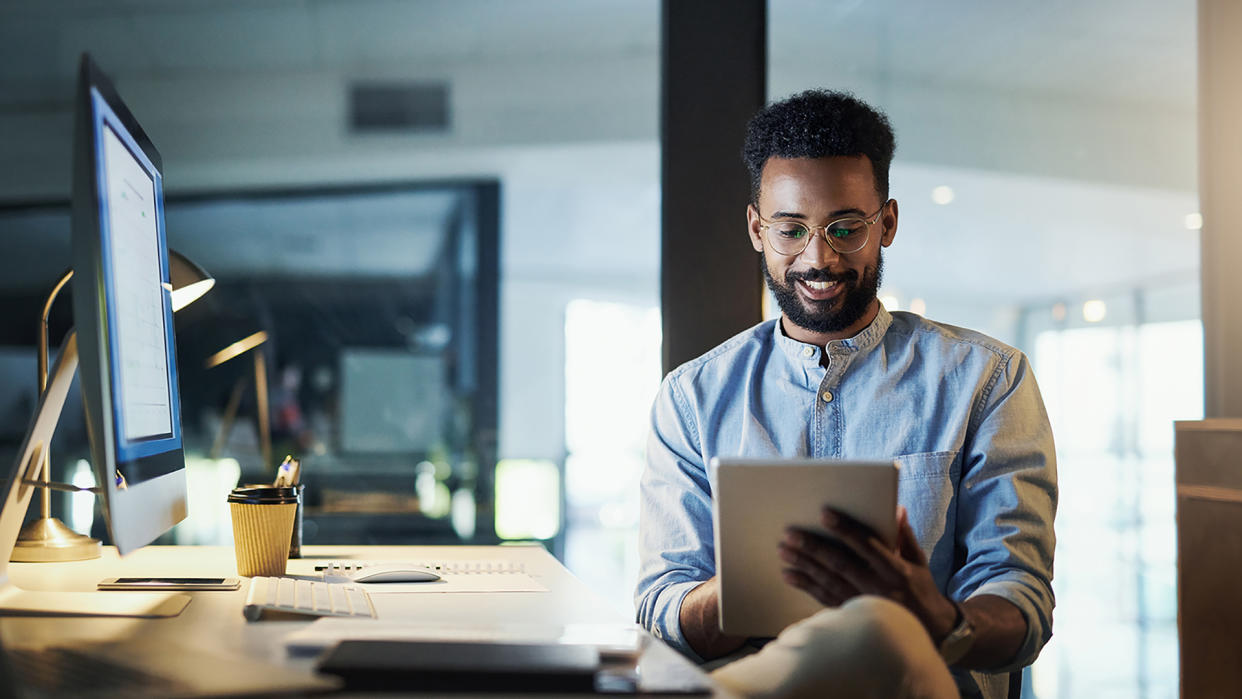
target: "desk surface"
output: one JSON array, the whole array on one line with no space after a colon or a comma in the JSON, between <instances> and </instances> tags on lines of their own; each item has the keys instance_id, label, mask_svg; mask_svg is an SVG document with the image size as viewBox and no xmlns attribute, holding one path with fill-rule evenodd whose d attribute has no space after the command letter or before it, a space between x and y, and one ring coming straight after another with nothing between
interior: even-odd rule
<instances>
[{"instance_id":1,"label":"desk surface","mask_svg":"<svg viewBox=\"0 0 1242 699\"><path fill-rule=\"evenodd\" d=\"M407 594L407 612L421 623L448 626L455 624L614 624L632 622L632 617L612 608L539 546L468 547L464 546L369 547L365 546L305 546L303 558L289 561L289 574L310 573L317 559L410 560L459 560L502 559L521 562L526 572L549 589L545 592ZM243 657L311 670L313 659L287 657L282 637L305 626L306 621L245 621L241 613L249 583L244 577L241 590L188 592L193 600L179 616L169 619L14 617L0 618L0 632L6 645L70 644L97 641L122 643L131 638L142 638L145 642L167 640L180 646L228 657ZM62 563L10 563L10 579L18 586L30 590L93 591L98 581L111 576L188 576L215 577L237 574L232 547L155 546L143 548L122 559L109 546L100 559ZM673 685L702 682L701 671L661 643L651 642L639 662L643 677L660 677Z\"/></svg>"}]
</instances>

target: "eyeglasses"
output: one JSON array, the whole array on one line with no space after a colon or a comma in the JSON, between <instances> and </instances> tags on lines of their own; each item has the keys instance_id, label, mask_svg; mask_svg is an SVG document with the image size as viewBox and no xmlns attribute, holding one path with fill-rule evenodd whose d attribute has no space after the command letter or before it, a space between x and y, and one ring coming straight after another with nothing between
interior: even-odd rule
<instances>
[{"instance_id":1,"label":"eyeglasses","mask_svg":"<svg viewBox=\"0 0 1242 699\"><path fill-rule=\"evenodd\" d=\"M808 246L815 232L822 229L825 241L837 253L846 254L855 252L863 248L868 241L870 226L875 224L891 199L884 202L874 215L866 218L854 216L837 219L824 226L809 226L801 221L784 219L769 222L760 215L760 230L767 230L766 237L773 250L779 254L790 256L800 255Z\"/></svg>"}]
</instances>

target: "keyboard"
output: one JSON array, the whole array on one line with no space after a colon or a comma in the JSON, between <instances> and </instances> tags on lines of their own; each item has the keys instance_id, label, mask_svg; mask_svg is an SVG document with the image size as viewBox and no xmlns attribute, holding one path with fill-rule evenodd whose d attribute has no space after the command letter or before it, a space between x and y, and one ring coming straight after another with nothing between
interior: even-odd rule
<instances>
[{"instance_id":1,"label":"keyboard","mask_svg":"<svg viewBox=\"0 0 1242 699\"><path fill-rule=\"evenodd\" d=\"M286 614L316 616L328 616L362 618L377 618L376 613L369 594L361 587L356 585L279 577L253 577L251 581L243 613L246 619L254 621L263 617Z\"/></svg>"}]
</instances>

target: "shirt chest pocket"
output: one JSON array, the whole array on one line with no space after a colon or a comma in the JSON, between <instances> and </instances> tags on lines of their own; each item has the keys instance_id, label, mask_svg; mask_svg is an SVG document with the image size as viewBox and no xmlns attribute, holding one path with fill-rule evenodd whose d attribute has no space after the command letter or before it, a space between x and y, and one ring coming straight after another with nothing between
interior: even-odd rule
<instances>
[{"instance_id":1,"label":"shirt chest pocket","mask_svg":"<svg viewBox=\"0 0 1242 699\"><path fill-rule=\"evenodd\" d=\"M945 451L910 454L896 457L900 467L898 485L898 502L907 508L911 525L924 552L928 556L933 572L938 573L945 569L936 564L952 561L955 529L955 515L954 500L961 469L959 451Z\"/></svg>"}]
</instances>

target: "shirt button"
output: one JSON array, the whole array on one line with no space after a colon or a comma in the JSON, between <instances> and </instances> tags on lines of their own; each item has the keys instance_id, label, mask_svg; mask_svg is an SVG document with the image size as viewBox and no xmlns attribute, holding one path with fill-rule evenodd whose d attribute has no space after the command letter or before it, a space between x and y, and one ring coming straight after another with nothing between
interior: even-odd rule
<instances>
[{"instance_id":1,"label":"shirt button","mask_svg":"<svg viewBox=\"0 0 1242 699\"><path fill-rule=\"evenodd\" d=\"M827 403L832 401L834 397L832 393L826 390L821 396L823 401Z\"/></svg>"},{"instance_id":2,"label":"shirt button","mask_svg":"<svg viewBox=\"0 0 1242 699\"><path fill-rule=\"evenodd\" d=\"M653 631L654 635L658 638L662 638L662 634L660 629L658 627L653 629Z\"/></svg>"},{"instance_id":3,"label":"shirt button","mask_svg":"<svg viewBox=\"0 0 1242 699\"><path fill-rule=\"evenodd\" d=\"M813 356L815 352L813 348L809 347L804 347L802 351L802 355L808 358Z\"/></svg>"}]
</instances>

